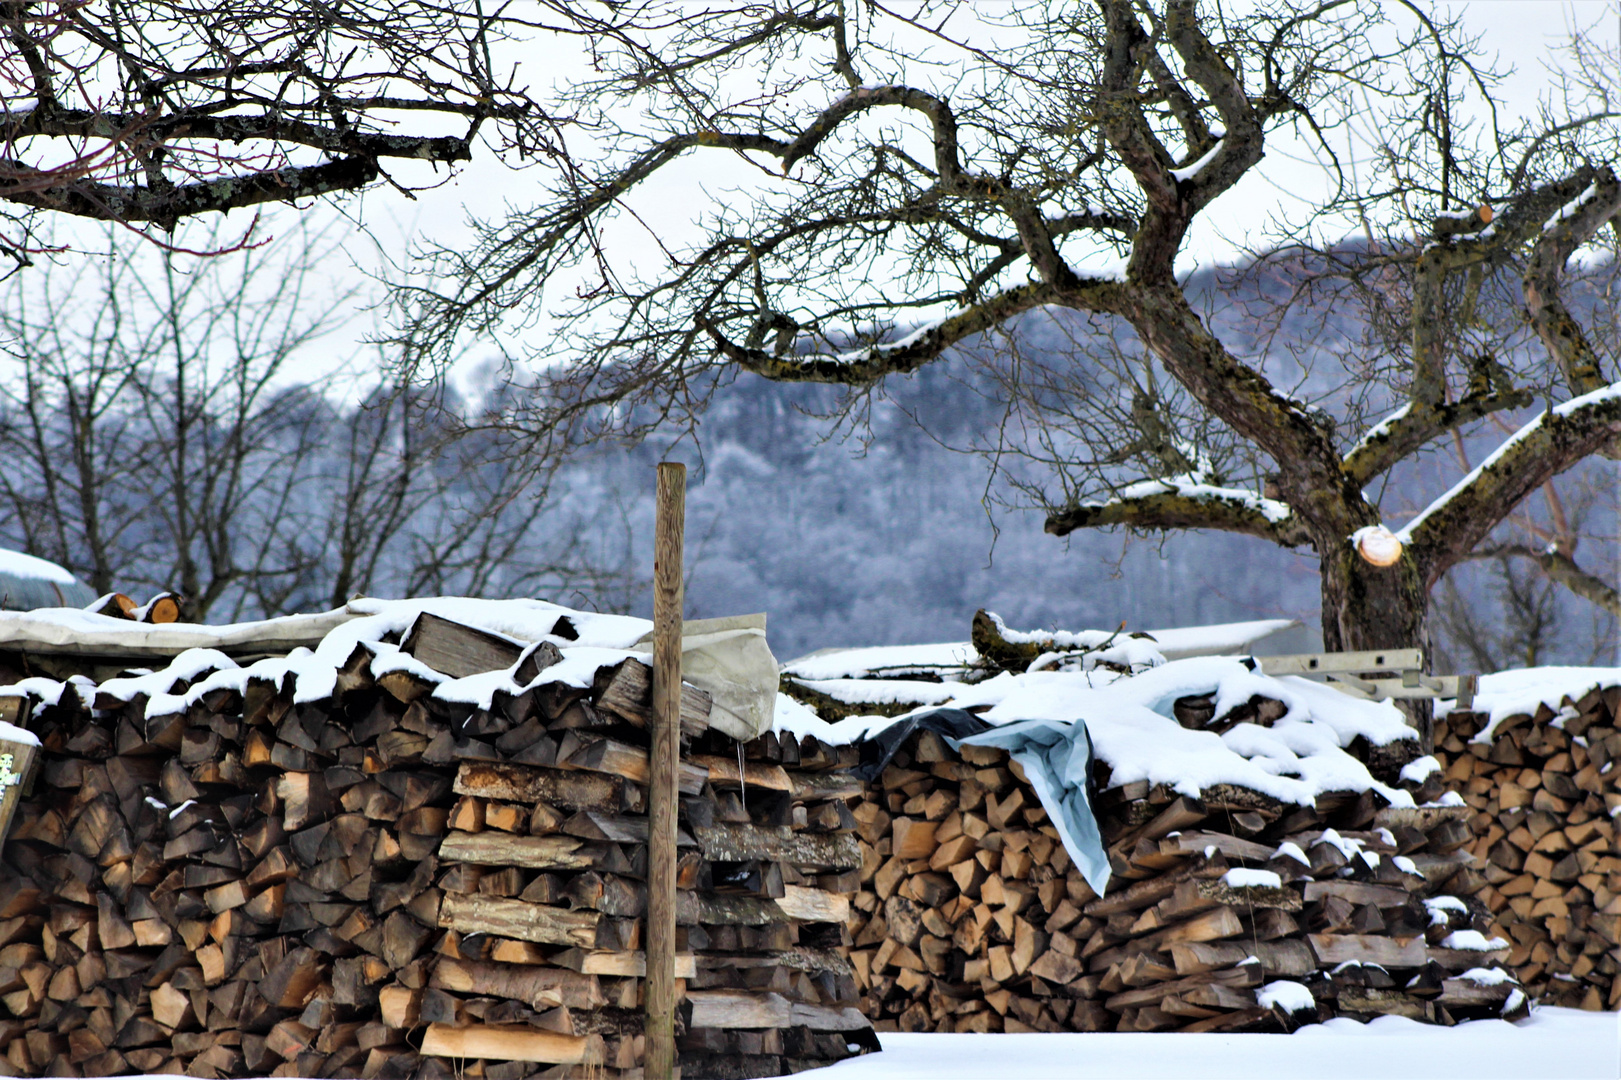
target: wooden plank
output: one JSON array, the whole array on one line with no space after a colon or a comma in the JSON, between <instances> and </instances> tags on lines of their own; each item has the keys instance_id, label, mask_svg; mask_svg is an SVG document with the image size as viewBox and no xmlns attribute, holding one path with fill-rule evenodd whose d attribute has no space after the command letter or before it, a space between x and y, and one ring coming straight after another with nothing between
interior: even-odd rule
<instances>
[{"instance_id":1,"label":"wooden plank","mask_svg":"<svg viewBox=\"0 0 1621 1080\"><path fill-rule=\"evenodd\" d=\"M689 1028L746 1029L768 1029L789 1027L792 1023L793 1007L787 998L772 992L756 993L727 990L696 990L688 992L687 997L693 1007Z\"/></svg>"},{"instance_id":2,"label":"wooden plank","mask_svg":"<svg viewBox=\"0 0 1621 1080\"><path fill-rule=\"evenodd\" d=\"M570 732L560 750L558 766L570 769L584 769L618 776L645 786L649 776L649 754L646 750L602 736ZM682 760L678 765L678 789L682 794L695 795L701 792L711 774L701 765Z\"/></svg>"},{"instance_id":3,"label":"wooden plank","mask_svg":"<svg viewBox=\"0 0 1621 1080\"><path fill-rule=\"evenodd\" d=\"M1236 912L1231 907L1221 906L1180 923L1137 939L1131 944L1151 949L1163 949L1176 942L1196 942L1216 940L1236 936L1244 931Z\"/></svg>"},{"instance_id":4,"label":"wooden plank","mask_svg":"<svg viewBox=\"0 0 1621 1080\"><path fill-rule=\"evenodd\" d=\"M1468 805L1457 806L1419 807L1387 807L1377 812L1373 820L1373 828L1385 827L1393 830L1403 827L1412 827L1427 833L1443 822L1455 820L1467 820L1476 812Z\"/></svg>"},{"instance_id":5,"label":"wooden plank","mask_svg":"<svg viewBox=\"0 0 1621 1080\"><path fill-rule=\"evenodd\" d=\"M641 951L616 951L570 948L551 957L548 962L584 974L620 977L646 977L646 954ZM674 968L676 978L695 978L697 968L695 954L689 953L675 953Z\"/></svg>"},{"instance_id":6,"label":"wooden plank","mask_svg":"<svg viewBox=\"0 0 1621 1080\"><path fill-rule=\"evenodd\" d=\"M715 755L693 754L689 759L695 764L707 769L710 782L787 792L792 792L796 788L793 779L781 766L745 760L741 773L735 759Z\"/></svg>"},{"instance_id":7,"label":"wooden plank","mask_svg":"<svg viewBox=\"0 0 1621 1080\"><path fill-rule=\"evenodd\" d=\"M532 804L540 802L573 810L594 810L611 813L640 808L641 797L621 778L602 773L483 761L460 763L452 788L456 793L491 799Z\"/></svg>"},{"instance_id":8,"label":"wooden plank","mask_svg":"<svg viewBox=\"0 0 1621 1080\"><path fill-rule=\"evenodd\" d=\"M1372 904L1378 907L1402 906L1414 898L1411 892L1397 887L1373 883L1344 880L1309 881L1305 887L1304 897L1307 903L1335 895L1357 905Z\"/></svg>"},{"instance_id":9,"label":"wooden plank","mask_svg":"<svg viewBox=\"0 0 1621 1080\"><path fill-rule=\"evenodd\" d=\"M1252 955L1261 962L1259 966L1267 976L1302 976L1316 970L1316 961L1306 943L1294 938L1268 942L1245 941L1235 942L1178 942L1169 947L1176 970L1181 976L1237 965Z\"/></svg>"},{"instance_id":10,"label":"wooden plank","mask_svg":"<svg viewBox=\"0 0 1621 1080\"><path fill-rule=\"evenodd\" d=\"M572 911L501 897L448 893L442 898L438 922L439 926L463 933L485 933L539 943L595 948L598 943L598 932L603 916L597 911Z\"/></svg>"},{"instance_id":11,"label":"wooden plank","mask_svg":"<svg viewBox=\"0 0 1621 1080\"><path fill-rule=\"evenodd\" d=\"M422 1055L462 1059L481 1059L600 1066L606 1058L604 1042L599 1034L576 1036L541 1030L525 1025L479 1025L461 1028L436 1023L428 1025L421 1047Z\"/></svg>"},{"instance_id":12,"label":"wooden plank","mask_svg":"<svg viewBox=\"0 0 1621 1080\"><path fill-rule=\"evenodd\" d=\"M1104 1002L1105 1006L1114 1011L1156 1003L1162 998L1172 994L1185 996L1186 992L1197 987L1218 986L1233 988L1248 988L1258 986L1264 981L1262 967L1258 964L1249 964L1222 970L1203 973L1132 989L1113 995ZM1253 1005L1255 1000L1251 996L1244 1005Z\"/></svg>"},{"instance_id":13,"label":"wooden plank","mask_svg":"<svg viewBox=\"0 0 1621 1080\"><path fill-rule=\"evenodd\" d=\"M851 905L847 896L819 889L787 884L784 897L777 898L776 903L790 918L803 922L845 923L849 920Z\"/></svg>"},{"instance_id":14,"label":"wooden plank","mask_svg":"<svg viewBox=\"0 0 1621 1080\"><path fill-rule=\"evenodd\" d=\"M1337 673L1361 673L1377 671L1398 671L1423 668L1423 652L1418 648L1353 651L1327 653L1299 654L1255 658L1260 671L1269 676L1290 674Z\"/></svg>"},{"instance_id":15,"label":"wooden plank","mask_svg":"<svg viewBox=\"0 0 1621 1080\"><path fill-rule=\"evenodd\" d=\"M446 835L439 848L440 862L464 862L482 865L539 869L593 869L600 863L600 847L574 837L561 835L523 836L497 831L474 833L454 831Z\"/></svg>"},{"instance_id":16,"label":"wooden plank","mask_svg":"<svg viewBox=\"0 0 1621 1080\"><path fill-rule=\"evenodd\" d=\"M28 786L38 758L39 748L37 744L5 739L0 739L0 845L4 845L24 789ZM19 698L1 699L23 701Z\"/></svg>"},{"instance_id":17,"label":"wooden plank","mask_svg":"<svg viewBox=\"0 0 1621 1080\"><path fill-rule=\"evenodd\" d=\"M1426 960L1425 942L1422 937L1403 939L1373 935L1337 934L1307 934L1307 942L1320 964L1330 966L1349 961L1377 963L1387 968L1412 968L1424 966Z\"/></svg>"},{"instance_id":18,"label":"wooden plank","mask_svg":"<svg viewBox=\"0 0 1621 1080\"><path fill-rule=\"evenodd\" d=\"M654 663L649 770L648 906L646 920L646 980L644 988L645 1076L648 1080L670 1080L675 1068L674 1017L676 1002L675 971L678 780L682 688L683 554L686 472L683 464L667 462L658 464L654 548Z\"/></svg>"},{"instance_id":19,"label":"wooden plank","mask_svg":"<svg viewBox=\"0 0 1621 1080\"><path fill-rule=\"evenodd\" d=\"M760 926L788 922L789 918L776 901L749 896L699 893L687 889L677 893L675 909L677 921L679 925L721 925Z\"/></svg>"},{"instance_id":20,"label":"wooden plank","mask_svg":"<svg viewBox=\"0 0 1621 1080\"><path fill-rule=\"evenodd\" d=\"M760 860L839 869L855 869L861 866L859 842L855 834L820 835L796 833L787 828L774 828L751 825L717 823L709 826L694 826L692 832L706 859L733 862Z\"/></svg>"},{"instance_id":21,"label":"wooden plank","mask_svg":"<svg viewBox=\"0 0 1621 1080\"><path fill-rule=\"evenodd\" d=\"M806 1027L814 1031L844 1032L866 1030L871 1024L858 1009L851 1007L838 1008L795 1002L790 1005L790 1025L797 1027Z\"/></svg>"},{"instance_id":22,"label":"wooden plank","mask_svg":"<svg viewBox=\"0 0 1621 1080\"><path fill-rule=\"evenodd\" d=\"M1273 856L1276 847L1265 845L1220 833L1194 831L1159 840L1159 848L1162 853L1184 853L1201 854L1208 848L1214 848L1226 857L1265 862Z\"/></svg>"},{"instance_id":23,"label":"wooden plank","mask_svg":"<svg viewBox=\"0 0 1621 1080\"><path fill-rule=\"evenodd\" d=\"M468 961L441 955L432 968L428 984L432 987L458 993L470 993L522 1001L536 1010L558 1007L595 1010L608 1003L597 976L552 966L513 965L483 961Z\"/></svg>"},{"instance_id":24,"label":"wooden plank","mask_svg":"<svg viewBox=\"0 0 1621 1080\"><path fill-rule=\"evenodd\" d=\"M454 678L460 678L484 672L502 670L513 667L524 652L524 646L513 639L460 623L423 611L414 621L400 645L400 650L414 657L436 671Z\"/></svg>"}]
</instances>

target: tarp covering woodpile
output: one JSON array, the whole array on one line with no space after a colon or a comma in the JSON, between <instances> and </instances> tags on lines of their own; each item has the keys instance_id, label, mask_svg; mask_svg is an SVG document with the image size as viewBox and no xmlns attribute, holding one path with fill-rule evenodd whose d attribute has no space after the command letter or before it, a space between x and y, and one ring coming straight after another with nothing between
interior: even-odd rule
<instances>
[{"instance_id":1,"label":"tarp covering woodpile","mask_svg":"<svg viewBox=\"0 0 1621 1080\"><path fill-rule=\"evenodd\" d=\"M1472 711L1453 711L1437 721L1435 775L1462 794L1473 813L1471 850L1483 861L1486 886L1479 895L1495 918L1490 932L1511 942L1507 961L1532 995L1550 1004L1612 1011L1621 1006L1621 853L1616 817L1621 816L1621 669L1540 668L1484 676Z\"/></svg>"},{"instance_id":2,"label":"tarp covering woodpile","mask_svg":"<svg viewBox=\"0 0 1621 1080\"><path fill-rule=\"evenodd\" d=\"M650 623L529 601L357 602L340 613L249 628L141 627L75 612L33 612L31 622L105 632L94 640L59 632L51 663L58 672L80 648L91 671L120 649L151 649L150 633L217 641L113 678L32 676L0 689L0 709L42 740L43 766L10 829L0 886L0 1052L17 1075L185 1072L191 1076L524 1077L640 1075L649 671L640 643ZM711 729L711 695L693 685L683 689L678 917L679 1047L685 1077L783 1074L877 1048L841 945L859 856L845 799L860 790L836 770L855 763L855 751L768 735L741 755L734 739ZM730 724L750 722L746 663L723 662ZM748 621L710 631L729 642L763 649L763 630ZM5 647L27 657L29 634L11 633ZM319 623L313 648L284 644Z\"/></svg>"},{"instance_id":3,"label":"tarp covering woodpile","mask_svg":"<svg viewBox=\"0 0 1621 1080\"><path fill-rule=\"evenodd\" d=\"M908 721L900 706L963 709L999 732L1021 723L1085 725L1094 755L1091 798L1110 870L1102 895L1087 882L1053 821L1051 797L1007 751L918 729L899 747L855 810L864 864L849 929L863 1009L880 1031L1274 1030L1338 1016L1401 1015L1432 1022L1523 1013L1528 999L1503 965L1508 943L1491 938L1463 804L1408 767L1421 751L1399 711L1298 678L1267 678L1236 656L1164 661L1151 638L1106 633L1016 634L982 613L971 645L858 650L807 659L785 668L784 693L804 699L779 706L778 728L854 743L870 758L890 726ZM826 724L813 710L831 698L838 721ZM877 702L900 717L862 715L861 704Z\"/></svg>"}]
</instances>

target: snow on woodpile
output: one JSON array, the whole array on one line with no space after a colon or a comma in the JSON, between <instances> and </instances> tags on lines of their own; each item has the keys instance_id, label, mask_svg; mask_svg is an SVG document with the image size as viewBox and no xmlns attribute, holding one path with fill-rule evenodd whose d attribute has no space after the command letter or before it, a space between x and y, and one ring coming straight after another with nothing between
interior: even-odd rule
<instances>
[{"instance_id":1,"label":"snow on woodpile","mask_svg":"<svg viewBox=\"0 0 1621 1080\"><path fill-rule=\"evenodd\" d=\"M1478 894L1494 918L1487 932L1506 943L1508 963L1530 995L1545 1002L1589 1009L1621 1009L1621 778L1621 668L1544 667L1484 675L1472 710L1450 710L1437 721L1436 784L1443 782L1461 793L1472 814L1470 850L1483 862L1486 885Z\"/></svg>"},{"instance_id":2,"label":"snow on woodpile","mask_svg":"<svg viewBox=\"0 0 1621 1080\"><path fill-rule=\"evenodd\" d=\"M1404 1016L1440 1024L1471 1016L1523 1015L1525 1000L1511 974L1497 975L1508 944L1491 939L1489 913L1473 895L1481 886L1461 799L1439 790L1435 768L1406 768L1420 756L1417 740L1394 707L1357 700L1305 679L1266 677L1235 656L1164 660L1145 639L1109 634L1018 634L986 612L976 619L973 663L949 671L940 652L911 651L898 663L876 649L819 657L786 668L776 731L857 745L876 768L875 750L895 751L854 809L862 855L861 884L848 927L863 1010L881 1031L1274 1031L1334 1017ZM1054 732L1085 725L1096 759L1068 797L1096 784L1089 803L1110 869L1100 896L1060 827L1046 760L978 743L1029 728L1032 720ZM909 683L937 688L929 707L886 717L862 705L883 696L856 689ZM965 712L989 728L956 746L929 724L962 725ZM1065 769L1087 760L1072 744ZM963 712L933 714L935 702Z\"/></svg>"},{"instance_id":3,"label":"snow on woodpile","mask_svg":"<svg viewBox=\"0 0 1621 1080\"><path fill-rule=\"evenodd\" d=\"M343 612L250 627L107 626L85 612L34 613L23 638L45 624L58 666L86 648L97 664L130 648L159 661L109 677L28 678L0 689L0 717L29 728L44 746L34 794L20 803L0 870L1 980L0 1052L16 1075L368 1076L392 1080L520 1080L531 1075L625 1077L641 1075L650 675L645 620L575 611L538 601L355 601ZM682 750L677 872L683 1075L784 1075L877 1048L840 941L860 863L850 809L855 751L769 736L744 752L712 724L721 709L702 687L682 687ZM310 640L314 643L251 659L272 641ZM703 635L749 644L748 627ZM74 624L100 635L91 646L71 640Z\"/></svg>"}]
</instances>

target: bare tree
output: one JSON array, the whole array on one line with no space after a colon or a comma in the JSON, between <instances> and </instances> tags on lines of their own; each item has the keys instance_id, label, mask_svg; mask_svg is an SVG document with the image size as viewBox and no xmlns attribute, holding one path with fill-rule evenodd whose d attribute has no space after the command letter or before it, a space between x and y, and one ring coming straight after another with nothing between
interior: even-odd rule
<instances>
[{"instance_id":1,"label":"bare tree","mask_svg":"<svg viewBox=\"0 0 1621 1080\"><path fill-rule=\"evenodd\" d=\"M1593 59L1527 124L1498 123L1496 82L1459 19L1412 5L1256 4L1241 13L1188 0L1028 3L992 9L936 3L908 16L881 4L839 0L786 7L640 7L592 40L599 75L559 104L596 135L592 154L558 173L545 201L487 224L473 249L436 252L443 288L418 288L404 336L426 357L448 357L459 339L548 317L555 321L535 353L545 380L526 405L499 418L540 457L596 437L638 437L659 426L695 426L705 404L735 373L850 386L855 405L884 381L953 355L995 356L1017 397L987 450L1049 468L1047 528L1222 529L1317 553L1321 566L1324 641L1330 649L1403 647L1422 641L1429 590L1536 489L1621 436L1621 397L1599 347L1564 301L1568 264L1621 209L1613 60ZM1212 296L1190 297L1177 266L1191 229L1236 197L1270 146L1319 155L1325 194L1280 223L1270 254ZM1354 538L1382 522L1379 487L1395 468L1494 415L1540 399L1552 407L1522 420L1494 454L1405 525L1400 560L1384 568L1359 557ZM695 242L678 244L653 220L667 257L618 259L610 237L634 211L632 193L696 156L731 166L732 189L704 204ZM1330 341L1282 340L1299 311L1326 303L1350 323Z\"/></svg>"},{"instance_id":2,"label":"bare tree","mask_svg":"<svg viewBox=\"0 0 1621 1080\"><path fill-rule=\"evenodd\" d=\"M93 5L4 0L0 4L0 203L9 204L12 230L1 249L24 261L39 245L30 238L30 208L173 230L177 222L196 215L364 189L378 182L416 188L425 182L404 167L413 161L449 166L468 159L481 133L502 148L526 153L543 147L553 128L533 110L512 71L496 71L492 58L512 33L543 26L550 4L526 7L533 21L516 20L504 5L440 4L415 0L360 0L337 7L312 0L220 4L182 0L117 0Z\"/></svg>"},{"instance_id":3,"label":"bare tree","mask_svg":"<svg viewBox=\"0 0 1621 1080\"><path fill-rule=\"evenodd\" d=\"M101 592L177 590L190 618L249 616L340 605L358 592L474 591L508 595L588 585L614 576L595 569L574 542L581 524L546 502L547 479L515 470L489 441L457 440L446 402L406 387L383 385L357 405L343 400L362 371L352 358L331 357L322 338L352 313L349 294L334 291L315 269L336 255L333 237L295 231L286 242L246 250L231 260L196 259L152 248L109 230L105 255L81 256L12 280L0 311L0 399L0 491L9 511L0 516L0 542L61 562Z\"/></svg>"}]
</instances>

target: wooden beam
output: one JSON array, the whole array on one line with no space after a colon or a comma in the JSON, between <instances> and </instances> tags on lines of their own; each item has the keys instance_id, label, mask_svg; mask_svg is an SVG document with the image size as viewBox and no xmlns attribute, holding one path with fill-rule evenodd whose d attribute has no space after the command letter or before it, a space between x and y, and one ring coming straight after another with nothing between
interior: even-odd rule
<instances>
[{"instance_id":1,"label":"wooden beam","mask_svg":"<svg viewBox=\"0 0 1621 1080\"><path fill-rule=\"evenodd\" d=\"M600 1035L575 1036L540 1030L526 1025L482 1025L460 1028L444 1024L429 1024L423 1038L421 1053L426 1056L535 1062L539 1063L601 1065L605 1058L604 1041Z\"/></svg>"},{"instance_id":2,"label":"wooden beam","mask_svg":"<svg viewBox=\"0 0 1621 1080\"><path fill-rule=\"evenodd\" d=\"M597 946L599 925L604 917L597 911L573 911L500 897L447 893L440 904L439 926L463 933L487 933L503 937L540 943L593 948Z\"/></svg>"},{"instance_id":3,"label":"wooden beam","mask_svg":"<svg viewBox=\"0 0 1621 1080\"><path fill-rule=\"evenodd\" d=\"M647 1080L672 1080L676 1061L674 1037L678 780L682 685L683 555L686 472L683 464L667 462L658 465L654 547L654 646L653 707L649 769L648 909L646 927L645 1041L644 1076Z\"/></svg>"}]
</instances>

